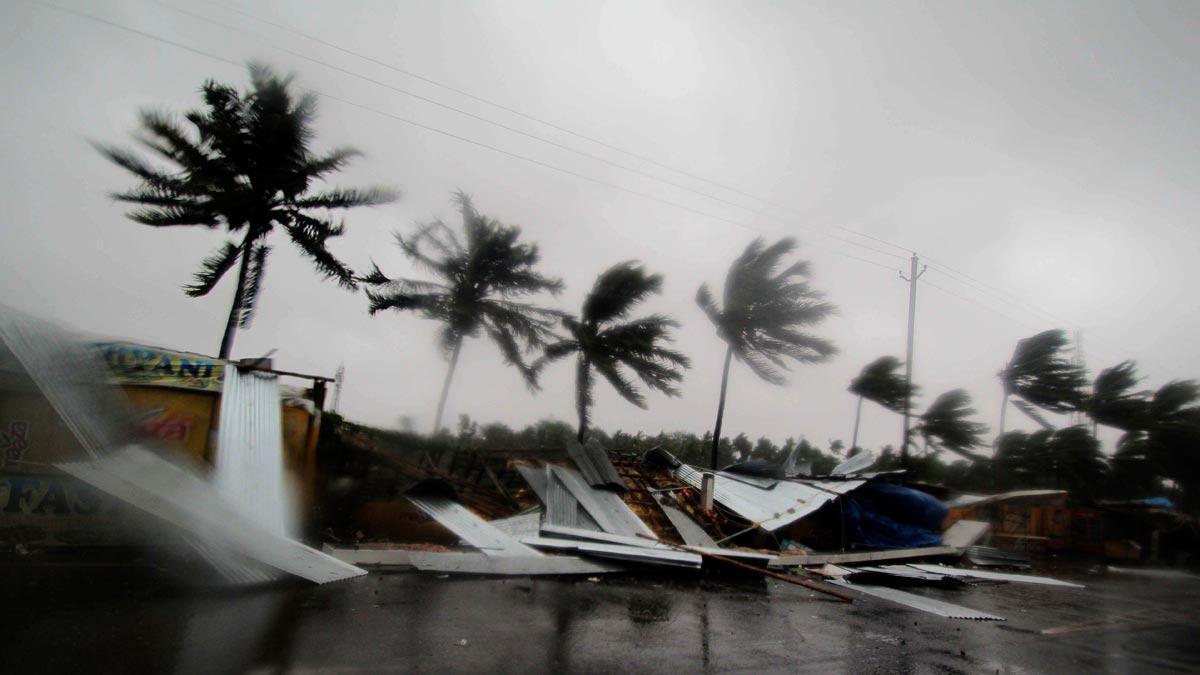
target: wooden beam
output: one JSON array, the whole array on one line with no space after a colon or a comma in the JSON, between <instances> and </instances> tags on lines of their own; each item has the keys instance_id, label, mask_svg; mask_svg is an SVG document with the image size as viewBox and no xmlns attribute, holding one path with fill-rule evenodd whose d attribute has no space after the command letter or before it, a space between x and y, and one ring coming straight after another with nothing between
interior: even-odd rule
<instances>
[{"instance_id":1,"label":"wooden beam","mask_svg":"<svg viewBox=\"0 0 1200 675\"><path fill-rule=\"evenodd\" d=\"M962 549L951 546L937 546L920 548L862 552L797 554L791 555L784 554L777 557L769 566L775 567L800 566L812 565L857 563L939 556L961 555Z\"/></svg>"}]
</instances>

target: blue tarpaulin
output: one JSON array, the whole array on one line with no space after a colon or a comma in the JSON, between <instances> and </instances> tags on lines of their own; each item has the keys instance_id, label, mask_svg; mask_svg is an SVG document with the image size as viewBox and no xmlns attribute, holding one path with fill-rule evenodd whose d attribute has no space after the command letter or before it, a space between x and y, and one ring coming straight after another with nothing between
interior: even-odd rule
<instances>
[{"instance_id":1,"label":"blue tarpaulin","mask_svg":"<svg viewBox=\"0 0 1200 675\"><path fill-rule=\"evenodd\" d=\"M872 548L910 548L941 545L941 525L948 512L947 507L935 498L925 493L901 486L871 481L846 498L842 514L849 540L857 545Z\"/></svg>"}]
</instances>

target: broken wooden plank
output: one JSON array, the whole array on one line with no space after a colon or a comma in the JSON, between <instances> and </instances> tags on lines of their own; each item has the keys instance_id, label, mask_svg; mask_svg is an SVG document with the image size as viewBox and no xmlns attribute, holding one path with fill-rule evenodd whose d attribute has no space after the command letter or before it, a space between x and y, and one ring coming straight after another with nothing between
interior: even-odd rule
<instances>
[{"instance_id":1,"label":"broken wooden plank","mask_svg":"<svg viewBox=\"0 0 1200 675\"><path fill-rule=\"evenodd\" d=\"M861 563L888 560L906 559L927 557L961 555L962 550L956 547L944 546L862 552L836 553L789 554L781 554L771 565L776 567L787 566L805 566L809 565Z\"/></svg>"}]
</instances>

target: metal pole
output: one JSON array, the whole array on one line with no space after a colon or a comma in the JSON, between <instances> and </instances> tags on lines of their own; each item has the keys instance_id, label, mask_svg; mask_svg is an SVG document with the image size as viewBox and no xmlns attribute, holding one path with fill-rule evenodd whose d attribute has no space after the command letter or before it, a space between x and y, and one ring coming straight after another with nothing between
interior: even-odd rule
<instances>
[{"instance_id":1,"label":"metal pole","mask_svg":"<svg viewBox=\"0 0 1200 675\"><path fill-rule=\"evenodd\" d=\"M924 272L924 267L918 273L918 256L913 252L910 262L910 273L908 277L900 276L910 283L909 297L907 343L905 366L905 376L906 388L903 435L901 453L901 462L902 468L908 469L908 453L910 438L911 399L912 387L912 375L914 344L915 312L917 285L917 281Z\"/></svg>"}]
</instances>

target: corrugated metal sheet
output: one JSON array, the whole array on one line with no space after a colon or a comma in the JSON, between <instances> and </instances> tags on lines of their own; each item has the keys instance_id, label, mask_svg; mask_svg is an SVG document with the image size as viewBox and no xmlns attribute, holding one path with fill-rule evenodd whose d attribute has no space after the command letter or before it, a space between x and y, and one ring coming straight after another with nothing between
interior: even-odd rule
<instances>
[{"instance_id":1,"label":"corrugated metal sheet","mask_svg":"<svg viewBox=\"0 0 1200 675\"><path fill-rule=\"evenodd\" d=\"M694 568L701 567L702 557L697 554L677 550L664 546L638 546L552 537L538 537L523 540L528 544L541 548L558 550L575 551L584 555L660 565L673 565Z\"/></svg>"},{"instance_id":2,"label":"corrugated metal sheet","mask_svg":"<svg viewBox=\"0 0 1200 675\"><path fill-rule=\"evenodd\" d=\"M896 589L880 586L850 583L842 579L829 579L830 583L848 588L852 590L897 603L910 608L948 618L979 620L1006 621L1002 617L946 602Z\"/></svg>"},{"instance_id":3,"label":"corrugated metal sheet","mask_svg":"<svg viewBox=\"0 0 1200 675\"><path fill-rule=\"evenodd\" d=\"M460 504L446 497L431 495L407 495L408 499L428 515L466 542L486 554L496 556L527 556L536 555L535 551L502 531L492 526Z\"/></svg>"},{"instance_id":4,"label":"corrugated metal sheet","mask_svg":"<svg viewBox=\"0 0 1200 675\"><path fill-rule=\"evenodd\" d=\"M865 470L875 463L875 456L868 450L864 450L838 464L831 472L831 475L838 476L845 476L861 472Z\"/></svg>"},{"instance_id":5,"label":"corrugated metal sheet","mask_svg":"<svg viewBox=\"0 0 1200 675\"><path fill-rule=\"evenodd\" d=\"M608 452L595 441L589 441L586 445L582 445L572 438L567 441L567 453L578 468L586 482L593 487L610 487L622 490L628 489L628 486L615 469L609 457Z\"/></svg>"},{"instance_id":6,"label":"corrugated metal sheet","mask_svg":"<svg viewBox=\"0 0 1200 675\"><path fill-rule=\"evenodd\" d=\"M644 535L656 540L658 536L635 515L618 495L610 491L589 486L576 471L556 465L550 465L553 474L605 532L633 537Z\"/></svg>"},{"instance_id":7,"label":"corrugated metal sheet","mask_svg":"<svg viewBox=\"0 0 1200 675\"><path fill-rule=\"evenodd\" d=\"M544 505L548 499L548 469L544 467L537 467L523 463L517 463L516 468L522 477Z\"/></svg>"},{"instance_id":8,"label":"corrugated metal sheet","mask_svg":"<svg viewBox=\"0 0 1200 675\"><path fill-rule=\"evenodd\" d=\"M226 366L221 398L214 483L223 496L268 529L287 536L293 529L292 506L285 488L283 454L281 401L277 376L231 366Z\"/></svg>"},{"instance_id":9,"label":"corrugated metal sheet","mask_svg":"<svg viewBox=\"0 0 1200 675\"><path fill-rule=\"evenodd\" d=\"M836 496L850 492L866 482L861 480L833 481L811 481L793 480L781 481L770 489L762 489L735 479L721 472L716 472L714 494L718 504L763 529L773 531L789 524L813 512ZM697 489L701 488L702 471L687 465L681 465L674 470L674 475L680 480Z\"/></svg>"},{"instance_id":10,"label":"corrugated metal sheet","mask_svg":"<svg viewBox=\"0 0 1200 675\"><path fill-rule=\"evenodd\" d=\"M662 510L686 544L690 546L700 547L717 548L716 542L696 523L684 512L668 504L659 504Z\"/></svg>"},{"instance_id":11,"label":"corrugated metal sheet","mask_svg":"<svg viewBox=\"0 0 1200 675\"><path fill-rule=\"evenodd\" d=\"M578 502L571 494L563 483L551 474L550 466L546 466L547 478L547 497L545 502L547 522L573 528L579 526L579 513L580 507Z\"/></svg>"},{"instance_id":12,"label":"corrugated metal sheet","mask_svg":"<svg viewBox=\"0 0 1200 675\"><path fill-rule=\"evenodd\" d=\"M925 572L957 577L966 577L1020 583L1078 588L1084 588L1084 585L1041 576L1003 573L982 570L955 568L941 565L919 564L910 564L906 566ZM901 566L886 566L887 569Z\"/></svg>"},{"instance_id":13,"label":"corrugated metal sheet","mask_svg":"<svg viewBox=\"0 0 1200 675\"><path fill-rule=\"evenodd\" d=\"M217 554L222 551L233 551L285 572L318 583L323 583L361 576L365 572L272 531L245 517L238 508L226 501L214 488L191 473L143 448L129 446L98 461L58 464L58 468L104 492L125 501L133 506L196 535L204 543L210 545L209 554Z\"/></svg>"},{"instance_id":14,"label":"corrugated metal sheet","mask_svg":"<svg viewBox=\"0 0 1200 675\"><path fill-rule=\"evenodd\" d=\"M536 536L540 529L543 513L541 507L533 510L502 519L488 521L489 525L517 539L527 536Z\"/></svg>"}]
</instances>

